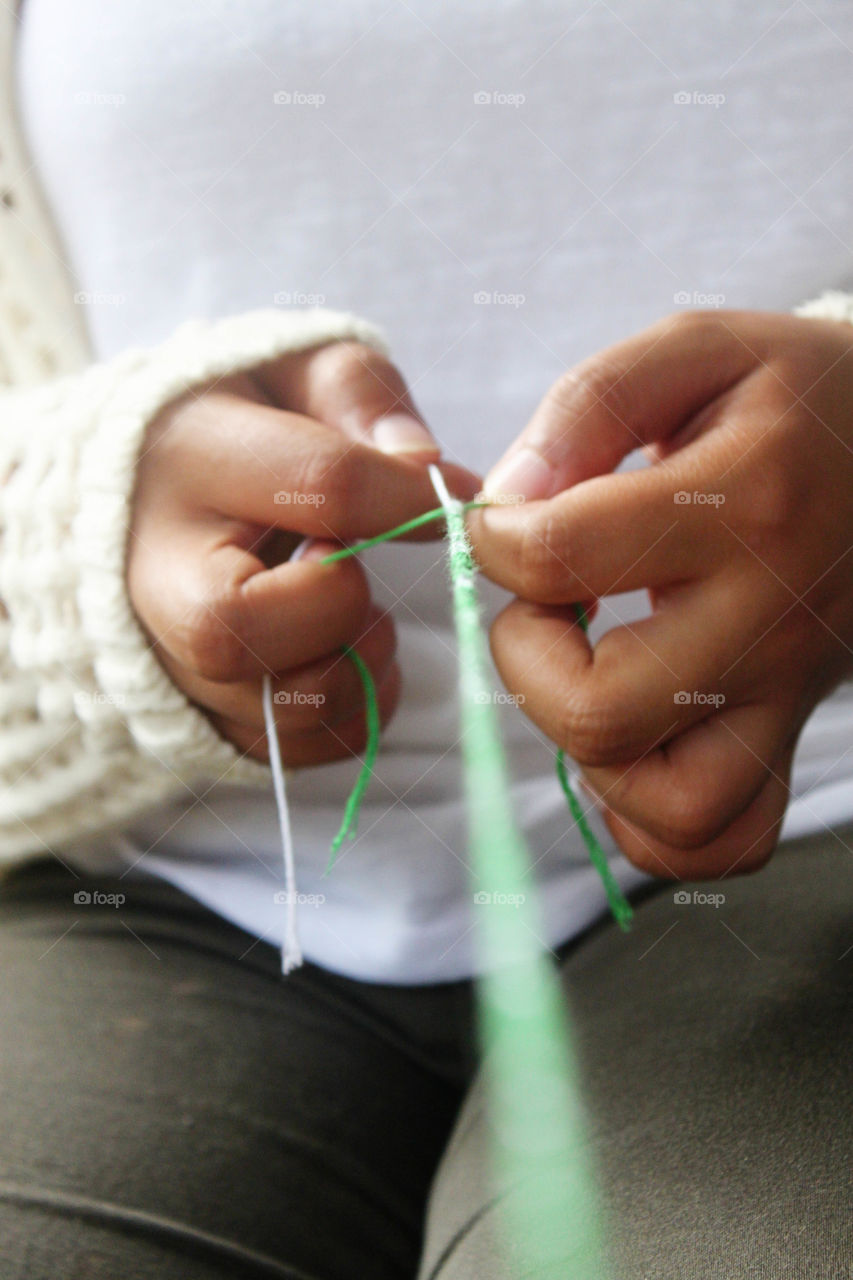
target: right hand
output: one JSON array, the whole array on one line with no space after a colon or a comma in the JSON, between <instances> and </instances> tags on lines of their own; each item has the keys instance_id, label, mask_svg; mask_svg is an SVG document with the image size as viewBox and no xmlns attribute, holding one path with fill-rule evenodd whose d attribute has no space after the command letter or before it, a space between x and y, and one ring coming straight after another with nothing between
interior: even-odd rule
<instances>
[{"instance_id":1,"label":"right hand","mask_svg":"<svg viewBox=\"0 0 853 1280\"><path fill-rule=\"evenodd\" d=\"M392 713L401 687L392 620L371 601L366 574L355 557L325 567L317 562L338 544L372 536L438 505L425 465L440 458L440 449L418 418L400 373L374 349L351 342L337 342L290 355L186 395L168 405L149 426L137 470L127 563L129 596L157 657L176 685L207 714L218 731L242 752L262 761L268 758L261 698L262 675L270 672L283 763L295 767L326 763L361 750L365 737L364 695L356 670L340 649L345 644L356 648L374 677L383 725ZM479 480L463 469L446 464L441 468L452 491L467 499L479 488ZM286 559L305 537L320 540L292 565ZM437 537L443 527L439 521L423 529L422 536ZM374 427L393 414L397 430Z\"/></svg>"}]
</instances>

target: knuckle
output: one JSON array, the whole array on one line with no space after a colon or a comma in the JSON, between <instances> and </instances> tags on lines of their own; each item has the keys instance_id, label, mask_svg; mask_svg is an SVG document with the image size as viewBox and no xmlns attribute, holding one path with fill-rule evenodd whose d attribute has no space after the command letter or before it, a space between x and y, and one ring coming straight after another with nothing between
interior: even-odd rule
<instances>
[{"instance_id":1,"label":"knuckle","mask_svg":"<svg viewBox=\"0 0 853 1280\"><path fill-rule=\"evenodd\" d=\"M673 330L677 333L689 334L692 341L701 340L703 335L710 336L718 330L721 318L727 317L730 313L716 310L712 311L697 309L672 311L664 320L664 326L669 330Z\"/></svg>"},{"instance_id":2,"label":"knuckle","mask_svg":"<svg viewBox=\"0 0 853 1280\"><path fill-rule=\"evenodd\" d=\"M774 550L778 551L777 540L782 533L800 527L804 508L801 477L795 468L782 462L777 456L763 458L761 466L753 469L747 494L744 495L742 518L746 541L754 552L772 554Z\"/></svg>"},{"instance_id":3,"label":"knuckle","mask_svg":"<svg viewBox=\"0 0 853 1280\"><path fill-rule=\"evenodd\" d=\"M374 383L377 390L387 386L392 367L387 359L380 351L366 343L353 340L343 340L328 349L327 370L343 387L363 387L365 383Z\"/></svg>"},{"instance_id":4,"label":"knuckle","mask_svg":"<svg viewBox=\"0 0 853 1280\"><path fill-rule=\"evenodd\" d=\"M319 692L322 702L318 709L317 722L330 726L348 722L355 717L363 718L364 698L360 683L357 689L353 687L348 671L341 665L328 674L319 687Z\"/></svg>"},{"instance_id":5,"label":"knuckle","mask_svg":"<svg viewBox=\"0 0 853 1280\"><path fill-rule=\"evenodd\" d=\"M350 349L350 363L344 371L342 377L345 394L358 405L364 418L369 420L408 405L408 390L405 380L399 371L382 353L371 347L363 344L354 344Z\"/></svg>"},{"instance_id":6,"label":"knuckle","mask_svg":"<svg viewBox=\"0 0 853 1280\"><path fill-rule=\"evenodd\" d=\"M304 488L324 500L317 513L324 522L328 520L330 530L335 533L338 527L338 519L351 511L359 494L363 493L367 480L365 455L362 448L356 445L345 448L330 446L329 451L315 455L309 472L303 480Z\"/></svg>"},{"instance_id":7,"label":"knuckle","mask_svg":"<svg viewBox=\"0 0 853 1280\"><path fill-rule=\"evenodd\" d=\"M662 858L658 856L645 839L635 838L626 840L623 833L620 843L621 850L628 861L644 874L664 880L673 879L673 873Z\"/></svg>"},{"instance_id":8,"label":"knuckle","mask_svg":"<svg viewBox=\"0 0 853 1280\"><path fill-rule=\"evenodd\" d=\"M598 699L576 694L565 700L559 712L560 742L579 765L594 768L613 764L631 758L631 750L628 740L623 716L611 705Z\"/></svg>"},{"instance_id":9,"label":"knuckle","mask_svg":"<svg viewBox=\"0 0 853 1280\"><path fill-rule=\"evenodd\" d=\"M287 723L292 733L294 728L301 730L317 728L329 719L330 693L329 683L316 672L306 672L297 678L283 679L278 682L273 698L277 706L277 719L280 724Z\"/></svg>"},{"instance_id":10,"label":"knuckle","mask_svg":"<svg viewBox=\"0 0 853 1280\"><path fill-rule=\"evenodd\" d=\"M628 407L624 385L624 368L598 354L562 375L547 394L548 408L561 417L580 419L591 413L602 413L623 423L628 416Z\"/></svg>"},{"instance_id":11,"label":"knuckle","mask_svg":"<svg viewBox=\"0 0 853 1280\"><path fill-rule=\"evenodd\" d=\"M703 848L717 838L728 824L727 815L720 810L715 791L694 784L689 788L684 788L669 801L662 801L654 818L654 829L657 837L673 848L689 850Z\"/></svg>"},{"instance_id":12,"label":"knuckle","mask_svg":"<svg viewBox=\"0 0 853 1280\"><path fill-rule=\"evenodd\" d=\"M541 603L558 603L563 598L567 569L560 551L565 539L564 525L556 516L546 510L543 514L534 518L526 518L523 525L518 553L518 566L522 592L525 597Z\"/></svg>"},{"instance_id":13,"label":"knuckle","mask_svg":"<svg viewBox=\"0 0 853 1280\"><path fill-rule=\"evenodd\" d=\"M243 646L239 634L239 611L231 593L211 590L192 604L176 629L178 646L183 660L203 678L216 682L225 682L237 678L242 664Z\"/></svg>"},{"instance_id":14,"label":"knuckle","mask_svg":"<svg viewBox=\"0 0 853 1280\"><path fill-rule=\"evenodd\" d=\"M369 618L371 603L371 587L365 571L354 557L337 567L344 571L339 580L338 599L346 599L346 623L348 640L351 644L361 636Z\"/></svg>"}]
</instances>

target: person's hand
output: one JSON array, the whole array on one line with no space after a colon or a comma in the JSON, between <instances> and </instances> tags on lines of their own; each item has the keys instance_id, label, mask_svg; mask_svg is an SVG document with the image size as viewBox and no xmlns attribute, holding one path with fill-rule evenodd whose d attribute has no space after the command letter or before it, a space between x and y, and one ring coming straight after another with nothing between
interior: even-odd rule
<instances>
[{"instance_id":1,"label":"person's hand","mask_svg":"<svg viewBox=\"0 0 853 1280\"><path fill-rule=\"evenodd\" d=\"M383 724L392 713L401 686L392 620L372 603L365 573L354 557L325 567L317 561L342 542L372 536L437 505L425 464L439 460L440 449L418 418L400 373L372 348L343 341L286 357L190 394L170 404L149 427L137 471L127 569L130 599L162 665L177 685L239 750L261 760L267 758L261 693L262 675L270 672L283 762L291 766L315 765L361 750L365 738L363 689L353 665L341 652L342 645L354 646L374 676ZM473 475L448 465L442 468L453 491L468 497L479 487ZM293 564L285 560L303 538L321 539ZM422 530L422 537L439 536L439 522Z\"/></svg>"},{"instance_id":2,"label":"person's hand","mask_svg":"<svg viewBox=\"0 0 853 1280\"><path fill-rule=\"evenodd\" d=\"M757 312L717 312L672 317L584 362L555 383L526 429L486 479L486 492L523 495L530 501L472 511L469 520L477 558L485 573L520 596L497 618L492 631L493 652L502 676L532 719L579 763L588 787L601 798L608 828L629 859L651 874L695 879L757 869L774 850L787 801L792 757L802 725L816 704L853 670L853 325ZM591 648L570 605L638 588L649 589L653 616L609 631ZM610 473L639 444L654 464L636 471Z\"/></svg>"}]
</instances>

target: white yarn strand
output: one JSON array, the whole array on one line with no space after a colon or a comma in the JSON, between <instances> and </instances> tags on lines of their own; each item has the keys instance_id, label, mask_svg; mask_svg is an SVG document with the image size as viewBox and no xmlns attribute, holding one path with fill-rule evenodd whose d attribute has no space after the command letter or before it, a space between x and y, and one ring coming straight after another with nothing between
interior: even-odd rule
<instances>
[{"instance_id":1,"label":"white yarn strand","mask_svg":"<svg viewBox=\"0 0 853 1280\"><path fill-rule=\"evenodd\" d=\"M443 476L437 464L429 464L428 473L435 492L440 504L445 512L455 513L461 510L464 505L461 501L450 494Z\"/></svg>"},{"instance_id":2,"label":"white yarn strand","mask_svg":"<svg viewBox=\"0 0 853 1280\"><path fill-rule=\"evenodd\" d=\"M282 971L285 976L302 964L303 958L299 940L296 909L297 903L294 848L284 772L281 759L272 698L272 682L269 673L264 673L262 697L266 731L283 854L285 877L286 907L285 927L282 945Z\"/></svg>"},{"instance_id":3,"label":"white yarn strand","mask_svg":"<svg viewBox=\"0 0 853 1280\"><path fill-rule=\"evenodd\" d=\"M282 763L273 703L271 675L265 672L263 679L262 700L266 732L282 848L285 877L286 909L285 927L282 944L282 971L285 976L304 963L298 932L295 857L284 770ZM315 540L307 537L295 549L287 563L292 563L300 559Z\"/></svg>"}]
</instances>

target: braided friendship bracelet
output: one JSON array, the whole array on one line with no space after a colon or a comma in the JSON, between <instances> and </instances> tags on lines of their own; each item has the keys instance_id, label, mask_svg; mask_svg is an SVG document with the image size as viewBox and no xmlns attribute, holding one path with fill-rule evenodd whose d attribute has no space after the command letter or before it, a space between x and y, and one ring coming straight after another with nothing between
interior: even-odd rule
<instances>
[{"instance_id":1,"label":"braided friendship bracelet","mask_svg":"<svg viewBox=\"0 0 853 1280\"><path fill-rule=\"evenodd\" d=\"M331 843L332 855L325 872L330 871L344 840L355 836L361 804L368 786L378 751L379 725L375 686L371 674L355 650L346 646L343 651L355 664L364 689L367 724L367 741L361 771L347 802L341 827ZM582 807L570 783L563 749L558 749L556 756L557 777L593 865L601 878L612 915L621 929L628 930L633 915L632 910L613 874L603 850L587 820ZM376 545L399 537L430 522L447 517L447 508L443 505L374 537L331 553L319 562L324 565L337 562L360 553ZM467 510L489 506L486 502L455 502L460 518ZM583 606L575 605L577 619L586 634L588 623ZM450 565L451 580L461 564L455 564L451 550ZM472 572L477 568L469 554Z\"/></svg>"},{"instance_id":2,"label":"braided friendship bracelet","mask_svg":"<svg viewBox=\"0 0 853 1280\"><path fill-rule=\"evenodd\" d=\"M476 568L461 503L450 496L440 471L434 465L428 470L446 516L448 559L458 651L461 742L468 816L469 862L474 903L478 903L476 939L479 953L477 1005L494 1183L508 1258L523 1259L524 1275L582 1280L606 1280L603 1243L605 1230L584 1121L581 1082L559 978L542 939L543 927L527 846L511 810L509 773L501 740L497 710L491 697L488 652L476 590Z\"/></svg>"}]
</instances>

